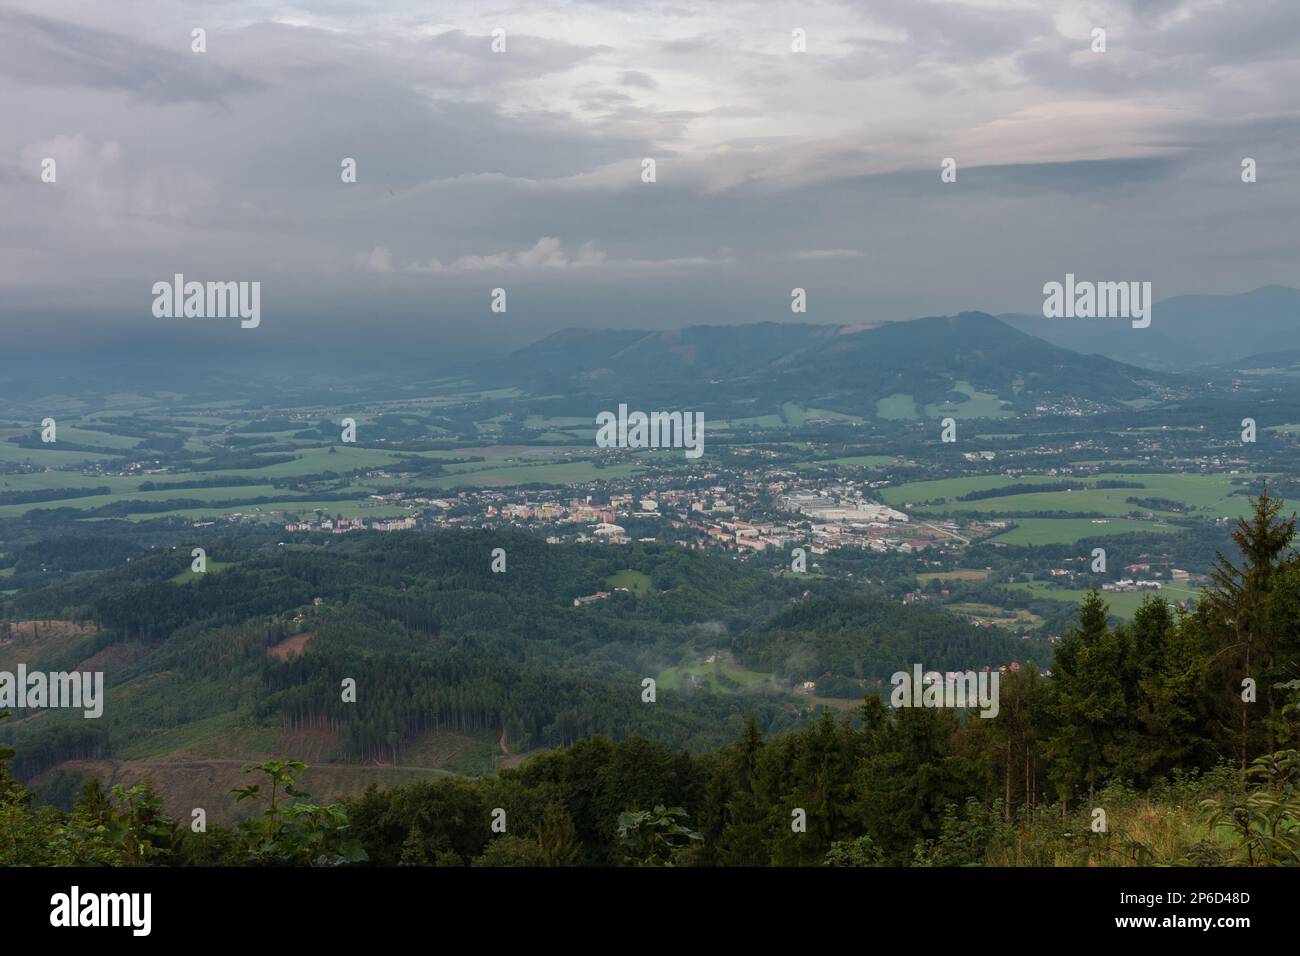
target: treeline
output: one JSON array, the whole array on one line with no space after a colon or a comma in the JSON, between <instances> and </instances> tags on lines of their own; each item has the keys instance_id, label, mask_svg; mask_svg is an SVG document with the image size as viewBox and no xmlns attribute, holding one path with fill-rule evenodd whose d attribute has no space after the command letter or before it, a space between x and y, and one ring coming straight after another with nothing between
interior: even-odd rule
<instances>
[{"instance_id":1,"label":"treeline","mask_svg":"<svg viewBox=\"0 0 1300 956\"><path fill-rule=\"evenodd\" d=\"M254 478L246 476L222 476L210 478L168 482L164 481L144 481L140 483L137 490L141 492L160 490L189 490L210 487L226 487L260 485L268 483L265 478Z\"/></svg>"},{"instance_id":2,"label":"treeline","mask_svg":"<svg viewBox=\"0 0 1300 956\"><path fill-rule=\"evenodd\" d=\"M955 500L964 502L1016 495L1046 492L1081 491L1097 489L1143 488L1144 483L1113 479L1102 479L1090 484L1086 482L1069 481L1031 483L1020 483L974 491L958 496Z\"/></svg>"},{"instance_id":3,"label":"treeline","mask_svg":"<svg viewBox=\"0 0 1300 956\"><path fill-rule=\"evenodd\" d=\"M1160 497L1142 497L1130 496L1125 499L1126 503L1150 510L1174 512L1189 512L1193 509L1185 503L1177 500Z\"/></svg>"},{"instance_id":4,"label":"treeline","mask_svg":"<svg viewBox=\"0 0 1300 956\"><path fill-rule=\"evenodd\" d=\"M1300 562L1291 546L1296 528L1265 495L1235 533L1241 563L1221 557L1213 586L1194 615L1174 614L1156 600L1146 603L1131 625L1111 628L1100 596L1094 590L1058 647L1050 681L1032 667L1004 675L998 718L962 720L944 708L892 708L868 695L855 722L829 714L802 731L765 737L755 720L747 720L731 745L694 755L635 737L616 743L597 735L533 758L517 769L479 780L452 778L383 790L328 806L274 801L250 821L195 834L166 817L148 785L106 793L92 780L70 814L37 809L4 767L12 752L0 752L0 862L208 865L698 865L976 865L990 863L1300 864L1300 751L1300 680ZM424 708L468 724L499 719L470 698L486 674L470 662L443 681L466 692L462 700L424 701ZM1158 840L1139 825L1154 814L1140 801L1162 800L1163 814L1182 823ZM299 763L270 762L254 767L289 793ZM317 676L283 671L266 679L271 693L291 693ZM393 700L422 692L422 679L391 677ZM1095 829L1098 810L1127 825ZM411 637L396 627L387 639L397 645ZM251 786L235 795L259 799Z\"/></svg>"},{"instance_id":5,"label":"treeline","mask_svg":"<svg viewBox=\"0 0 1300 956\"><path fill-rule=\"evenodd\" d=\"M904 606L879 592L860 593L815 597L797 603L732 641L739 658L753 669L775 672L796 680L816 679L827 675L886 680L903 665L917 662L937 671L977 669L1017 661L1047 665L1051 659L1051 647L1044 639L1022 640L995 628L980 628L939 607Z\"/></svg>"},{"instance_id":6,"label":"treeline","mask_svg":"<svg viewBox=\"0 0 1300 956\"><path fill-rule=\"evenodd\" d=\"M506 730L513 746L523 750L567 746L598 734L621 739L633 735L695 749L718 745L738 730L746 708L762 713L767 724L778 709L777 700L740 699L704 693L689 695L661 691L653 705L642 701L640 680L633 674L614 675L583 667L565 671L454 654L413 661L407 656L364 656L329 647L282 664L265 665L254 713L258 719L278 721L285 728L316 727L336 732L339 758L351 762L378 759L400 764L406 743L428 732L447 731L466 733ZM356 681L356 700L344 700L342 678Z\"/></svg>"},{"instance_id":7,"label":"treeline","mask_svg":"<svg viewBox=\"0 0 1300 956\"><path fill-rule=\"evenodd\" d=\"M293 454L272 454L264 455L253 452L223 452L205 461L191 463L188 470L196 472L257 469L295 461L298 456Z\"/></svg>"},{"instance_id":8,"label":"treeline","mask_svg":"<svg viewBox=\"0 0 1300 956\"><path fill-rule=\"evenodd\" d=\"M641 681L680 661L693 639L715 647L783 606L799 585L714 557L658 544L597 548L547 545L531 535L474 531L429 535L353 535L319 549L213 547L207 558L224 566L185 584L172 580L191 563L187 549L148 553L126 566L14 595L5 612L16 619L75 618L97 625L96 633L63 650L59 663L69 665L119 645L132 645L132 664L109 673L109 705L98 725L106 740L125 741L216 715L239 711L268 726L329 728L336 736L332 759L351 761L399 757L413 738L432 731L505 731L520 748L561 746L594 734L643 736L699 749L722 744L738 727L746 709L760 714L765 729L793 726L800 718L782 712L775 692L742 698L664 691L653 708L641 702ZM22 776L83 753L45 730L70 721L60 713L18 727ZM651 578L652 594L642 597L620 592L595 607L573 607L572 597L608 587L609 576L630 566ZM306 653L284 661L270 654L276 644L301 633ZM507 572L490 570L496 546L506 550ZM355 680L356 702L342 701L341 681ZM148 683L148 695L133 692L137 682Z\"/></svg>"},{"instance_id":9,"label":"treeline","mask_svg":"<svg viewBox=\"0 0 1300 956\"><path fill-rule=\"evenodd\" d=\"M13 771L19 779L29 779L47 769L69 760L96 759L108 756L110 751L107 729L91 719L74 721L42 722L30 732L23 735L22 746L13 760ZM0 724L0 741L12 742L12 730Z\"/></svg>"},{"instance_id":10,"label":"treeline","mask_svg":"<svg viewBox=\"0 0 1300 956\"><path fill-rule=\"evenodd\" d=\"M129 541L119 538L81 534L39 540L22 547L15 555L15 575L20 576L49 569L68 572L102 568L124 564L130 559L137 558L146 553L145 549Z\"/></svg>"},{"instance_id":11,"label":"treeline","mask_svg":"<svg viewBox=\"0 0 1300 956\"><path fill-rule=\"evenodd\" d=\"M107 486L97 486L95 487L60 488L51 488L20 491L0 491L0 505L8 505L25 504L110 494L112 489Z\"/></svg>"},{"instance_id":12,"label":"treeline","mask_svg":"<svg viewBox=\"0 0 1300 956\"><path fill-rule=\"evenodd\" d=\"M294 499L283 496L264 496L219 499L209 498L205 499L181 498L146 500L135 499L112 502L85 512L84 517L119 517L135 514L159 514L171 511L208 508L227 509L268 505L285 506ZM368 491L332 492L313 493L309 500L328 502L354 501L368 498Z\"/></svg>"},{"instance_id":13,"label":"treeline","mask_svg":"<svg viewBox=\"0 0 1300 956\"><path fill-rule=\"evenodd\" d=\"M1033 667L1003 675L998 718L961 720L949 709L891 708L868 695L856 723L829 716L804 731L765 738L753 720L730 746L691 758L642 741L589 740L535 759L495 780L374 791L346 805L357 836L374 862L523 864L562 860L598 865L629 861L626 812L656 806L679 807L699 837L672 851L675 862L699 865L923 864L958 865L989 862L1300 863L1300 751L1300 560L1292 548L1295 521L1280 519L1280 503L1263 495L1234 535L1241 559L1220 558L1212 586L1195 614L1176 613L1152 598L1129 625L1110 628L1101 596L1094 590L1058 646L1050 680ZM1185 811L1186 826L1162 844L1136 824L1113 835L1092 832L1096 808L1122 818L1137 792L1178 806L1206 801L1202 811ZM493 807L505 808L515 842L496 842L486 824ZM458 826L435 809L459 801Z\"/></svg>"}]
</instances>

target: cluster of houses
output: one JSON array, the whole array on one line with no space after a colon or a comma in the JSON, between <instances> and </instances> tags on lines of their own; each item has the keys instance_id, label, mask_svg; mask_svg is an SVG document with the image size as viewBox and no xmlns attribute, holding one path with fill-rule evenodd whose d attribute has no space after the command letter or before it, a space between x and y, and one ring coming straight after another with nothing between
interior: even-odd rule
<instances>
[{"instance_id":1,"label":"cluster of houses","mask_svg":"<svg viewBox=\"0 0 1300 956\"><path fill-rule=\"evenodd\" d=\"M536 501L492 501L481 512L487 521L551 523L557 526L549 541L565 540L563 525L586 525L571 537L580 542L627 543L630 539L624 519L658 519L667 521L673 529L695 532L699 545L741 552L760 552L808 545L814 554L823 554L845 546L911 553L939 543L924 533L899 533L909 526L906 513L863 498L860 490L838 487L826 492L798 490L803 481L788 481L755 482L736 487L709 485L685 488L662 487L640 495L625 492L610 494L605 503L592 503L592 497L548 500L542 494ZM775 514L759 504L764 500L778 502Z\"/></svg>"},{"instance_id":2,"label":"cluster of houses","mask_svg":"<svg viewBox=\"0 0 1300 956\"><path fill-rule=\"evenodd\" d=\"M575 597L573 600L573 606L576 607L592 604L602 600L608 599L613 592L626 592L630 593L630 589L623 587L616 587L611 591L598 591L591 595Z\"/></svg>"},{"instance_id":3,"label":"cluster of houses","mask_svg":"<svg viewBox=\"0 0 1300 956\"><path fill-rule=\"evenodd\" d=\"M966 543L954 522L916 524L902 511L871 500L868 496L878 483L820 483L792 472L727 484L711 484L722 475L697 476L684 485L666 476L640 479L641 492L618 491L601 495L542 490L478 489L432 498L395 491L371 496L371 506L404 506L409 514L394 519L326 517L321 511L309 519L283 512L285 531L340 533L365 529L385 531L415 528L484 527L540 525L552 542L567 540L621 544L630 542L629 523L658 519L680 533L675 539L694 539L690 546L741 552L787 551L799 545L819 556L846 547L907 554Z\"/></svg>"},{"instance_id":4,"label":"cluster of houses","mask_svg":"<svg viewBox=\"0 0 1300 956\"><path fill-rule=\"evenodd\" d=\"M417 527L416 519L413 515L407 517L387 519L348 518L344 517L313 519L296 522L287 522L284 526L284 530L290 532L327 532L339 534L363 530L371 530L385 532L411 530Z\"/></svg>"},{"instance_id":5,"label":"cluster of houses","mask_svg":"<svg viewBox=\"0 0 1300 956\"><path fill-rule=\"evenodd\" d=\"M1153 580L1122 578L1115 581L1102 584L1101 590L1112 592L1123 592L1160 590L1162 586L1161 582Z\"/></svg>"},{"instance_id":6,"label":"cluster of houses","mask_svg":"<svg viewBox=\"0 0 1300 956\"><path fill-rule=\"evenodd\" d=\"M1026 666L1015 660L995 667L986 664L982 666L981 672L986 673L997 672L1003 674L1020 672ZM816 680L807 680L798 683L793 687L793 691L798 694L811 695L815 694L817 689ZM886 688L887 684L883 678L863 679L858 681L864 688L873 686L878 689ZM943 674L945 681L949 682L964 677L964 672L949 671ZM1042 676L1050 678L1052 674L1051 670L1043 670ZM832 672L827 671L822 678L829 678L833 676Z\"/></svg>"}]
</instances>

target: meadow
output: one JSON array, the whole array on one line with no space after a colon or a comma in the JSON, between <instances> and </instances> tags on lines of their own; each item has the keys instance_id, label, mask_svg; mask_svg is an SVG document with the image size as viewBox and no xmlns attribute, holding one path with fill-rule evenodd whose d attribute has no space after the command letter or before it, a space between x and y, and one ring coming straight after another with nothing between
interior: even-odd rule
<instances>
[{"instance_id":1,"label":"meadow","mask_svg":"<svg viewBox=\"0 0 1300 956\"><path fill-rule=\"evenodd\" d=\"M1111 614L1120 619L1130 620L1149 596L1161 597L1167 602L1176 602L1196 598L1200 589L1185 582L1174 582L1164 581L1160 591L1102 592L1103 601L1109 606ZM1031 581L1004 585L1005 588L1040 599L1059 601L1076 608L1087 594L1087 590L1055 587L1044 581Z\"/></svg>"},{"instance_id":2,"label":"meadow","mask_svg":"<svg viewBox=\"0 0 1300 956\"><path fill-rule=\"evenodd\" d=\"M1179 527L1165 522L1129 519L1045 518L1014 518L1015 526L993 536L990 540L1017 545L1069 544L1090 538L1105 537L1134 533L1176 533Z\"/></svg>"}]
</instances>

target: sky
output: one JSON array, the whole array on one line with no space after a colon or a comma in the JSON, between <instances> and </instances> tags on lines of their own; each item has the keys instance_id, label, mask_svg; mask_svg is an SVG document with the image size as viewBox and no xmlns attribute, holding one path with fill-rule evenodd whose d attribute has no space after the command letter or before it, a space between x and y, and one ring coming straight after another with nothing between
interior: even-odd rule
<instances>
[{"instance_id":1,"label":"sky","mask_svg":"<svg viewBox=\"0 0 1300 956\"><path fill-rule=\"evenodd\" d=\"M294 4L239 0L0 0L0 337L17 352L234 343L246 350L293 347L301 355L394 349L432 364L514 348L565 326L658 328L761 321L870 322L979 309L995 313L1040 311L1043 283L1065 277L1152 282L1154 298L1300 284L1296 223L1300 205L1300 3L1290 0L736 2L534 0L478 3L341 0ZM260 281L262 323L154 317L152 286L180 272L190 281ZM791 289L806 289L807 313L791 314ZM1258 182L1242 183L1243 158L1256 160ZM490 311L492 289L506 289L506 312ZM956 182L941 182L941 162L956 160ZM344 159L356 160L356 183L342 182ZM1106 30L1106 52L1092 50L1094 28ZM55 159L56 181L42 181L44 159ZM194 29L205 30L206 51L192 50ZM643 182L644 160L655 160L655 182Z\"/></svg>"}]
</instances>

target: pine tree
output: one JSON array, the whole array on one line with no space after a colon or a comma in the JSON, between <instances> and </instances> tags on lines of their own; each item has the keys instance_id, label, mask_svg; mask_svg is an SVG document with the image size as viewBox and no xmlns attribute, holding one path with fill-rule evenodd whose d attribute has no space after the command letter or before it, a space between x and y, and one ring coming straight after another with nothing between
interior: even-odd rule
<instances>
[{"instance_id":1,"label":"pine tree","mask_svg":"<svg viewBox=\"0 0 1300 956\"><path fill-rule=\"evenodd\" d=\"M581 850L573 822L567 810L561 802L553 801L548 803L544 809L538 831L538 842L540 846L540 862L546 866L577 866L580 859Z\"/></svg>"},{"instance_id":2,"label":"pine tree","mask_svg":"<svg viewBox=\"0 0 1300 956\"><path fill-rule=\"evenodd\" d=\"M1281 519L1282 500L1269 496L1266 489L1252 501L1252 514L1239 520L1232 537L1242 555L1240 566L1219 553L1211 575L1213 585L1202 593L1197 620L1206 633L1217 683L1217 729L1223 750L1234 753L1244 771L1251 757L1275 749L1278 712L1281 706L1276 686L1296 643L1296 636L1287 624L1287 602L1278 600L1274 592L1281 585L1284 593L1298 561L1292 546L1295 534L1295 517ZM1263 719L1257 716L1257 706L1242 699L1245 680L1254 680L1264 707Z\"/></svg>"},{"instance_id":3,"label":"pine tree","mask_svg":"<svg viewBox=\"0 0 1300 956\"><path fill-rule=\"evenodd\" d=\"M1051 708L1055 725L1046 747L1064 801L1068 804L1077 790L1085 785L1090 795L1119 768L1124 766L1131 755L1133 719L1130 707L1130 686L1136 682L1136 671L1132 666L1129 639L1123 630L1111 631L1108 627L1108 608L1096 589L1091 590L1080 606L1079 624L1063 635L1057 646L1053 671Z\"/></svg>"},{"instance_id":4,"label":"pine tree","mask_svg":"<svg viewBox=\"0 0 1300 956\"><path fill-rule=\"evenodd\" d=\"M73 815L86 825L94 827L110 825L114 811L113 804L99 779L91 777L84 782L82 794L73 808Z\"/></svg>"},{"instance_id":5,"label":"pine tree","mask_svg":"<svg viewBox=\"0 0 1300 956\"><path fill-rule=\"evenodd\" d=\"M1000 679L999 708L996 719L971 718L962 736L962 742L967 752L984 761L989 794L1001 793L1004 820L1012 820L1016 806L1033 807L1037 802L1042 765L1042 741L1046 733L1047 682L1031 663L1019 671L1002 674Z\"/></svg>"},{"instance_id":6,"label":"pine tree","mask_svg":"<svg viewBox=\"0 0 1300 956\"><path fill-rule=\"evenodd\" d=\"M959 724L950 709L912 707L889 710L877 696L868 696L861 711L864 726L861 737L863 759L856 765L860 796L860 826L880 848L887 863L899 864L911 859L912 847L920 840L937 837L944 808L950 804L959 804L982 790L977 764L953 750L952 742L959 737Z\"/></svg>"},{"instance_id":7,"label":"pine tree","mask_svg":"<svg viewBox=\"0 0 1300 956\"><path fill-rule=\"evenodd\" d=\"M732 776L736 786L726 804L726 823L718 849L718 859L725 866L764 866L770 862L770 852L767 846L767 840L770 829L768 804L759 793L760 764L765 753L765 744L753 716L746 720L742 737L735 755Z\"/></svg>"},{"instance_id":8,"label":"pine tree","mask_svg":"<svg viewBox=\"0 0 1300 956\"><path fill-rule=\"evenodd\" d=\"M1206 656L1201 635L1191 618L1175 622L1161 639L1162 654L1154 669L1146 672L1141 684L1141 697L1137 713L1141 732L1139 751L1141 769L1147 783L1176 769L1207 769L1215 762L1212 745L1205 730L1207 715L1205 686Z\"/></svg>"}]
</instances>

